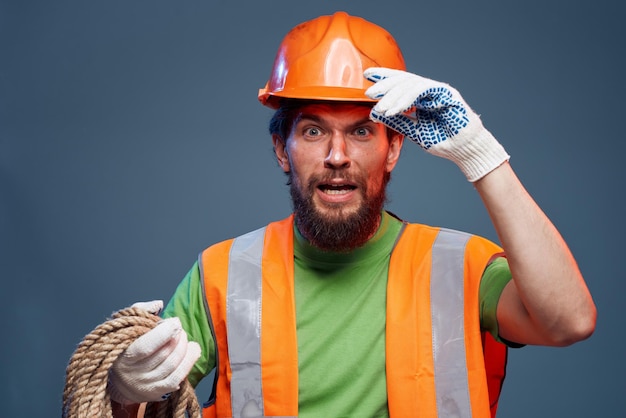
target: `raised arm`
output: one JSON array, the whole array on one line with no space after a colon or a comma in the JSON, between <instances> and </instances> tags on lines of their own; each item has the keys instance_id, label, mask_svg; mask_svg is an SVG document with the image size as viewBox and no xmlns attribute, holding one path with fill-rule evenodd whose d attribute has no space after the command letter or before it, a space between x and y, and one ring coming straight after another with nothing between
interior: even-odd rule
<instances>
[{"instance_id":1,"label":"raised arm","mask_svg":"<svg viewBox=\"0 0 626 418\"><path fill-rule=\"evenodd\" d=\"M568 345L589 337L595 328L596 309L576 262L560 233L527 192L507 162L474 183L488 211L507 256L513 279L504 289L498 305L497 314L500 336L508 340L526 344L561 346Z\"/></svg>"},{"instance_id":2,"label":"raised arm","mask_svg":"<svg viewBox=\"0 0 626 418\"><path fill-rule=\"evenodd\" d=\"M474 184L488 211L507 256L513 279L505 288L498 303L497 316L500 336L516 343L564 346L589 337L595 328L596 309L576 262L558 231L527 192L508 163L509 157L502 146L483 125L479 117L465 102L457 90L446 84L403 71L384 68L369 68L363 76L376 83L365 92L370 98L379 100L370 113L370 117L402 133L429 153L451 160L462 170L468 180Z\"/></svg>"}]
</instances>

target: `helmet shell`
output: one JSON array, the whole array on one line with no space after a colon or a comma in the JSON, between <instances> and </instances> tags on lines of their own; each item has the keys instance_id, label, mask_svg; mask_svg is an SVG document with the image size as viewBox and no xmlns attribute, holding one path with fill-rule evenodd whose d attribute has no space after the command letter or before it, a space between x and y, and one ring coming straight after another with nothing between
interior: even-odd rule
<instances>
[{"instance_id":1,"label":"helmet shell","mask_svg":"<svg viewBox=\"0 0 626 418\"><path fill-rule=\"evenodd\" d=\"M363 77L364 70L370 67L384 67L405 70L405 63L401 51L393 37L383 28L359 17L351 16L344 12L337 12L331 16L322 16L300 24L294 28L284 37L276 56L270 77L264 88L259 90L258 99L264 105L276 109L280 98L286 98L320 100L373 102L365 94L365 90L373 84Z\"/></svg>"}]
</instances>

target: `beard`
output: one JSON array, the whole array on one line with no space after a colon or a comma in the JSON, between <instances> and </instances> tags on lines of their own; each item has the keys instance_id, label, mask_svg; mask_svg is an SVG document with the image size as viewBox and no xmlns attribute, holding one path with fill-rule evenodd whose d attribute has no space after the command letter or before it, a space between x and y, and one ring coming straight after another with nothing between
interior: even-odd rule
<instances>
[{"instance_id":1,"label":"beard","mask_svg":"<svg viewBox=\"0 0 626 418\"><path fill-rule=\"evenodd\" d=\"M374 234L379 226L381 213L386 200L386 186L390 179L390 173L386 171L379 190L375 191L370 195L365 179L360 177L350 177L344 174L339 177L345 178L356 184L363 198L356 211L343 209L342 204L327 204L327 213L322 213L316 206L313 200L316 184L323 184L324 178L329 179L338 177L336 171L326 176L313 176L305 187L289 172L289 179L290 191L295 217L295 222L301 234L314 246L324 251L341 252L348 252L365 244Z\"/></svg>"}]
</instances>

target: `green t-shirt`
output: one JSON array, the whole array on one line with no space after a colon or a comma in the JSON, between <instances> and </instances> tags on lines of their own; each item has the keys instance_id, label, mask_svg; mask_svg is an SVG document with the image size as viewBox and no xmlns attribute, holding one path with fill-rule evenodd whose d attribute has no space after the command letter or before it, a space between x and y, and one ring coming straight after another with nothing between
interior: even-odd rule
<instances>
[{"instance_id":1,"label":"green t-shirt","mask_svg":"<svg viewBox=\"0 0 626 418\"><path fill-rule=\"evenodd\" d=\"M299 372L299 416L304 418L324 416L345 417L388 417L385 371L385 332L387 275L391 253L403 223L385 212L379 230L366 245L348 254L336 254L321 251L313 247L294 229L295 291ZM165 317L178 316L190 339L199 343L203 354L188 376L194 386L214 367L215 349L205 310L199 269L196 263L181 283L164 311ZM506 259L500 258L488 266L481 281L480 293L481 327L497 337L496 306L502 290L511 277Z\"/></svg>"}]
</instances>

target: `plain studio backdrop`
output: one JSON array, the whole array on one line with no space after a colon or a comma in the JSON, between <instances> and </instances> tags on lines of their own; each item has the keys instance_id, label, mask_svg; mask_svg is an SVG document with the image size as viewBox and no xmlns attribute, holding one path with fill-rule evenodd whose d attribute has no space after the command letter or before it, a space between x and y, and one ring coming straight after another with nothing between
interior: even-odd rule
<instances>
[{"instance_id":1,"label":"plain studio backdrop","mask_svg":"<svg viewBox=\"0 0 626 418\"><path fill-rule=\"evenodd\" d=\"M114 311L141 300L168 299L201 250L212 243L241 234L290 214L290 202L284 176L274 161L267 124L272 113L257 102L257 91L266 81L281 38L297 23L339 10L371 20L389 30L403 49L409 70L454 85L512 156L511 162L524 184L566 238L587 280L599 309L598 329L591 339L567 348L528 347L510 352L508 374L500 404L500 417L626 417L624 341L624 254L624 88L625 15L622 1L569 2L557 1L328 1L37 1L1 0L0 5L0 256L2 339L0 343L0 417L59 417L67 362L80 340ZM498 241L476 192L452 163L429 155L408 141L391 183L389 208L404 219L476 233Z\"/></svg>"}]
</instances>

